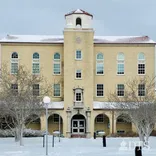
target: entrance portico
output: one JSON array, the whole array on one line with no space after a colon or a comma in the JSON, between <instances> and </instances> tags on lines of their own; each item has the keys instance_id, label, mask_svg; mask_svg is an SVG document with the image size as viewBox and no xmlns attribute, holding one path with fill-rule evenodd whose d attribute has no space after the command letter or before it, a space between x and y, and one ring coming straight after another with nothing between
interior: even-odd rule
<instances>
[{"instance_id":1,"label":"entrance portico","mask_svg":"<svg viewBox=\"0 0 156 156\"><path fill-rule=\"evenodd\" d=\"M86 120L84 116L80 114L81 115L74 115L72 119L71 120L71 127L72 137L74 135L81 136L85 136L86 132Z\"/></svg>"}]
</instances>

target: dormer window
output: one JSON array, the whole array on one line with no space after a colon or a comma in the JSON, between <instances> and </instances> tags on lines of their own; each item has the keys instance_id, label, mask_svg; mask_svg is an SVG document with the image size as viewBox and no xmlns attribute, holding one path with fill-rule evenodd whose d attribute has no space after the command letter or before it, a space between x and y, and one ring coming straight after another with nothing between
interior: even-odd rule
<instances>
[{"instance_id":1,"label":"dormer window","mask_svg":"<svg viewBox=\"0 0 156 156\"><path fill-rule=\"evenodd\" d=\"M83 88L81 88L77 87L79 88L75 88L73 89L74 95L74 106L75 108L79 108L83 107Z\"/></svg>"},{"instance_id":2,"label":"dormer window","mask_svg":"<svg viewBox=\"0 0 156 156\"><path fill-rule=\"evenodd\" d=\"M80 19L79 16L76 20L76 27L81 27L82 25L81 17Z\"/></svg>"}]
</instances>

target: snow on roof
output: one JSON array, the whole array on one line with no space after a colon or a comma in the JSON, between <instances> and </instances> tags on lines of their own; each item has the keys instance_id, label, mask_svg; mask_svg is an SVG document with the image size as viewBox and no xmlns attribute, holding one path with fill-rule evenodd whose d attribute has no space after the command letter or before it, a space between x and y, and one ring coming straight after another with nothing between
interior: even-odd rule
<instances>
[{"instance_id":1,"label":"snow on roof","mask_svg":"<svg viewBox=\"0 0 156 156\"><path fill-rule=\"evenodd\" d=\"M0 38L0 43L6 43L4 42L11 43L59 43L63 44L64 42L64 37L62 36L44 35L7 35L7 36L1 39ZM117 43L128 43L126 44L135 43L151 43L155 44L156 42L151 39L147 36L94 36L94 43L97 44Z\"/></svg>"},{"instance_id":2,"label":"snow on roof","mask_svg":"<svg viewBox=\"0 0 156 156\"><path fill-rule=\"evenodd\" d=\"M93 104L93 109L119 109L121 108L117 107L117 103L115 102L104 102L94 101Z\"/></svg>"},{"instance_id":3,"label":"snow on roof","mask_svg":"<svg viewBox=\"0 0 156 156\"><path fill-rule=\"evenodd\" d=\"M52 102L49 104L48 105L48 109L64 109L64 102L62 101L58 102Z\"/></svg>"},{"instance_id":4,"label":"snow on roof","mask_svg":"<svg viewBox=\"0 0 156 156\"><path fill-rule=\"evenodd\" d=\"M77 10L72 11L69 13L65 14L65 17L73 14L83 14L93 17L93 15L81 9L77 9Z\"/></svg>"},{"instance_id":5,"label":"snow on roof","mask_svg":"<svg viewBox=\"0 0 156 156\"><path fill-rule=\"evenodd\" d=\"M45 35L7 35L7 36L1 39L0 42L15 42L24 43L22 42L31 43L63 43L64 41L64 40L63 36L59 36Z\"/></svg>"}]
</instances>

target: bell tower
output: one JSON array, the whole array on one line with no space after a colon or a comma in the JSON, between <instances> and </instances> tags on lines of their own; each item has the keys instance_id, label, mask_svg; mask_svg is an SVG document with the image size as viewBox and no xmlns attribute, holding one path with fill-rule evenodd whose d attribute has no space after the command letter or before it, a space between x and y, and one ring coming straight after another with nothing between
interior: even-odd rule
<instances>
[{"instance_id":1,"label":"bell tower","mask_svg":"<svg viewBox=\"0 0 156 156\"><path fill-rule=\"evenodd\" d=\"M84 116L86 120L86 134L88 138L92 132L90 128L92 124L90 120L90 114L93 109L93 97L94 91L93 93L94 83L94 31L92 27L92 25L93 15L83 10L79 9L76 10L71 12L65 15L65 20L66 22L64 30L64 109L71 113L71 117L68 113L68 122L71 123L71 118L72 114L76 114L78 113ZM69 127L73 125L69 125L66 130L67 136L71 136L69 135L72 134L71 127Z\"/></svg>"},{"instance_id":2,"label":"bell tower","mask_svg":"<svg viewBox=\"0 0 156 156\"><path fill-rule=\"evenodd\" d=\"M92 15L88 13L83 10L79 9L76 10L71 12L65 15L66 23L65 29L66 28L76 28L87 29L91 29L92 27L92 23L93 15Z\"/></svg>"}]
</instances>

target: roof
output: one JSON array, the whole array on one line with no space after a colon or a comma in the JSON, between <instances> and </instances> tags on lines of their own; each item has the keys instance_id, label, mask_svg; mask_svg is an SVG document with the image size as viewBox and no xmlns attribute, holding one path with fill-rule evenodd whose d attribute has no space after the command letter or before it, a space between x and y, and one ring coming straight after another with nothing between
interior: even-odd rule
<instances>
[{"instance_id":1,"label":"roof","mask_svg":"<svg viewBox=\"0 0 156 156\"><path fill-rule=\"evenodd\" d=\"M62 101L58 102L52 102L48 104L48 109L64 109L64 102Z\"/></svg>"},{"instance_id":2,"label":"roof","mask_svg":"<svg viewBox=\"0 0 156 156\"><path fill-rule=\"evenodd\" d=\"M93 15L81 9L76 9L78 10L75 10L69 13L65 14L65 17L73 14L84 14L92 17L93 19Z\"/></svg>"},{"instance_id":3,"label":"roof","mask_svg":"<svg viewBox=\"0 0 156 156\"><path fill-rule=\"evenodd\" d=\"M51 35L8 35L5 37L0 39L0 43L59 43L63 44L64 42L64 38L63 36ZM115 44L113 43L120 44L124 43L126 44L141 43L150 43L155 44L156 42L151 39L147 36L94 36L94 43L97 44Z\"/></svg>"}]
</instances>

